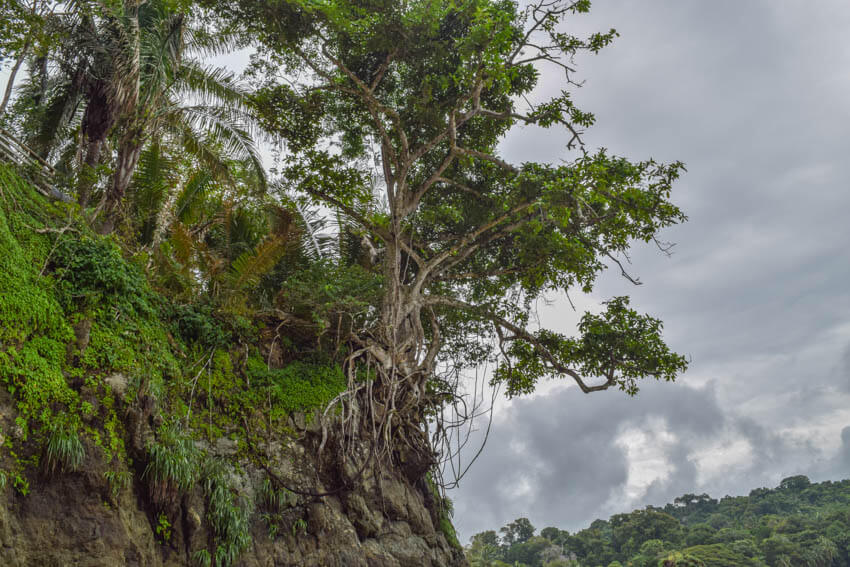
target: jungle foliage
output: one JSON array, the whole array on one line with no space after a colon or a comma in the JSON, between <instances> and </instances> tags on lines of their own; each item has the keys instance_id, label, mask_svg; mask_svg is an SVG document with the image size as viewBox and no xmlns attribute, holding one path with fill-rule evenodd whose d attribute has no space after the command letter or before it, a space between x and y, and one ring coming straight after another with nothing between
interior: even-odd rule
<instances>
[{"instance_id":1,"label":"jungle foliage","mask_svg":"<svg viewBox=\"0 0 850 567\"><path fill-rule=\"evenodd\" d=\"M215 536L211 549L196 550L199 563L229 564L245 544L245 512L202 445L228 437L236 446L234 458L272 465L261 441L291 433L295 417L317 413L323 434L340 444L364 442L376 467L397 466L416 484L427 476L439 495L461 431L482 409L463 387L465 372L487 363L494 370L491 385L513 396L530 393L543 378L568 378L586 393L615 388L634 396L642 379L672 380L688 366L662 339L662 321L633 309L627 296L611 298L600 313L585 313L574 337L535 326L532 305L555 294L590 290L609 265L637 285L624 266L634 242L661 244L660 231L687 218L670 198L683 164L629 159L583 145L582 132L596 120L573 103L574 60L605 48L617 35L614 29L579 37L564 30L591 7L589 1L544 0L524 6L505 0L426 1L354 0L68 2L1 0L0 60L13 68L0 111L1 142L15 138L54 181L52 201L30 183L32 171L13 163L0 163L0 376L17 410L14 435L5 437L1 473L23 494L34 469L58 475L100 458L117 493L131 469L148 490L158 534L167 542L177 495L203 483ZM511 163L499 154L499 141L518 125L563 129L570 135L562 163ZM244 47L255 51L243 78L209 64L212 57ZM150 413L157 430L143 444L126 429L127 407ZM543 73L562 73L565 90L532 105ZM267 172L257 157L261 142L275 146L276 166ZM439 514L444 533L452 533L446 506Z\"/></svg>"},{"instance_id":2,"label":"jungle foliage","mask_svg":"<svg viewBox=\"0 0 850 567\"><path fill-rule=\"evenodd\" d=\"M775 489L761 488L752 490L748 496L727 496L717 500L706 494L685 494L662 508L652 507L595 521L587 528L572 534L554 527L546 527L537 534L528 519L522 517L500 529L500 535L491 530L474 535L465 550L472 567L522 566L533 567L683 567L845 567L850 565L850 481L812 483L805 475L785 478Z\"/></svg>"}]
</instances>

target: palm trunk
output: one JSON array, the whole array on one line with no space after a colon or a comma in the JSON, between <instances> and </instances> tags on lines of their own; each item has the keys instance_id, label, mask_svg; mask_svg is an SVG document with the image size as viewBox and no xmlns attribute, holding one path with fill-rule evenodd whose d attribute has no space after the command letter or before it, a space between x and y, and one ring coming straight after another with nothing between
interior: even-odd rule
<instances>
[{"instance_id":1,"label":"palm trunk","mask_svg":"<svg viewBox=\"0 0 850 567\"><path fill-rule=\"evenodd\" d=\"M98 231L102 234L109 234L113 232L121 214L120 207L130 183L141 153L144 130L143 122L139 120L137 113L140 91L140 42L139 13L140 0L125 0L125 6L133 33L133 54L125 85L127 97L123 102L124 110L124 132L119 141L117 161L111 185L107 192L104 210L104 220Z\"/></svg>"},{"instance_id":2,"label":"palm trunk","mask_svg":"<svg viewBox=\"0 0 850 567\"><path fill-rule=\"evenodd\" d=\"M77 183L77 199L81 208L85 208L91 196L91 190L96 180L96 168L99 161L104 139L90 139L86 138L85 158L82 166L78 174Z\"/></svg>"},{"instance_id":3,"label":"palm trunk","mask_svg":"<svg viewBox=\"0 0 850 567\"><path fill-rule=\"evenodd\" d=\"M130 183L141 153L142 145L137 136L132 136L131 141L123 143L119 148L117 162L111 185L107 193L104 209L104 220L98 231L102 234L109 234L113 232L121 216L120 207Z\"/></svg>"},{"instance_id":4,"label":"palm trunk","mask_svg":"<svg viewBox=\"0 0 850 567\"><path fill-rule=\"evenodd\" d=\"M116 111L110 87L107 81L99 80L91 86L86 107L81 123L82 143L85 153L84 160L79 172L77 182L77 198L81 207L85 207L90 199L92 189L97 179L96 167L98 166L102 149L116 121Z\"/></svg>"}]
</instances>

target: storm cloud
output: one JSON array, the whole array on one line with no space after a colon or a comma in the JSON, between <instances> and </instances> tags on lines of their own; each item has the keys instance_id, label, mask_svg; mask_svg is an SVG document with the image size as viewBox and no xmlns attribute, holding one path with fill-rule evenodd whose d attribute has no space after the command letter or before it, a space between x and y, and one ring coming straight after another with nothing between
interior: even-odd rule
<instances>
[{"instance_id":1,"label":"storm cloud","mask_svg":"<svg viewBox=\"0 0 850 567\"><path fill-rule=\"evenodd\" d=\"M691 369L675 384L647 384L634 400L614 391L584 397L576 388L550 387L531 398L499 403L487 448L452 496L463 541L482 529L495 529L523 515L540 528L550 524L574 531L597 518L651 504L660 505L683 493L744 494L759 486L774 486L782 477L805 473L818 480L850 477L850 253L847 246L850 202L850 60L846 32L850 27L850 4L836 0L820 2L700 2L596 0L589 16L575 18L572 29L588 32L616 27L622 36L599 56L579 58L579 77L587 82L574 96L582 108L595 113L599 122L584 135L588 150L602 147L634 159L683 160L688 170L675 188L674 199L690 217L689 222L665 231L664 239L678 243L669 259L651 246L635 247L630 268L645 284L637 288L612 273L602 278L593 294L577 301L591 306L615 295L631 294L634 306L665 320L665 336L673 348L692 357ZM570 159L565 136L529 126L507 137L501 148L512 161ZM570 333L577 317L564 297L554 298L554 305L539 307L541 324ZM539 99L561 88L557 72L545 69Z\"/></svg>"}]
</instances>

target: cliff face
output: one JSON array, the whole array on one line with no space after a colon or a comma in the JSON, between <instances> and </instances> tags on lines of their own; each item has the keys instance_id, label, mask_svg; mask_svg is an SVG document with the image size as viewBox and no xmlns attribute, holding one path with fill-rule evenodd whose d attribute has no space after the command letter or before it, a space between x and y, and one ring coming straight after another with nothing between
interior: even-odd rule
<instances>
[{"instance_id":1,"label":"cliff face","mask_svg":"<svg viewBox=\"0 0 850 567\"><path fill-rule=\"evenodd\" d=\"M287 443L277 446L277 461L288 464L271 472L304 495L288 491L280 506L272 510L263 497L263 486L270 472L248 463L229 472L230 486L252 510L248 518L248 546L235 557L234 565L249 566L451 566L467 564L459 548L450 544L441 529L438 505L425 482L416 487L394 471L354 470L324 472L317 456L318 432L304 429ZM0 564L11 567L42 566L181 566L208 564L201 550L213 549L218 536L210 525L210 502L201 485L194 486L168 506L163 520L152 506L144 474L136 474L133 482L114 492L104 475L107 469L95 458L87 458L78 471L31 475L26 495L8 485L0 495ZM2 408L2 428L14 436L14 410L6 404ZM210 453L227 457L236 447L225 440L205 448ZM136 431L137 440L153 433ZM127 408L131 420L137 409ZM318 497L306 493L333 493ZM345 490L333 488L349 484ZM216 558L208 556L213 566Z\"/></svg>"},{"instance_id":2,"label":"cliff face","mask_svg":"<svg viewBox=\"0 0 850 567\"><path fill-rule=\"evenodd\" d=\"M176 300L153 289L140 262L129 261L114 240L91 234L85 223L45 200L10 167L0 164L0 566L288 566L449 566L466 564L450 524L447 506L426 475L365 458L374 451L348 433L324 436L314 413L347 388L339 361L298 346L307 341L316 351L316 336L301 337L279 320L273 324Z\"/></svg>"}]
</instances>

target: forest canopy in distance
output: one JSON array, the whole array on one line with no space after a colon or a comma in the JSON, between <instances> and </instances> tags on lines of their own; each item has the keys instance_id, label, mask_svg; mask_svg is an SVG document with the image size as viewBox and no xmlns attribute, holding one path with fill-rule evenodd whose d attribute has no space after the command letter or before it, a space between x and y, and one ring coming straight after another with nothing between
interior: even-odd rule
<instances>
[{"instance_id":1,"label":"forest canopy in distance","mask_svg":"<svg viewBox=\"0 0 850 567\"><path fill-rule=\"evenodd\" d=\"M845 567L850 565L850 481L811 483L806 476L786 477L775 489L761 488L752 490L748 496L727 496L717 500L706 494L686 494L661 508L652 506L625 514L617 514L606 520L596 520L587 528L572 534L554 527L546 527L537 534L528 518L520 518L501 528L498 533L491 530L473 535L466 553L472 567L496 567L506 565L524 567L674 567Z\"/></svg>"}]
</instances>

